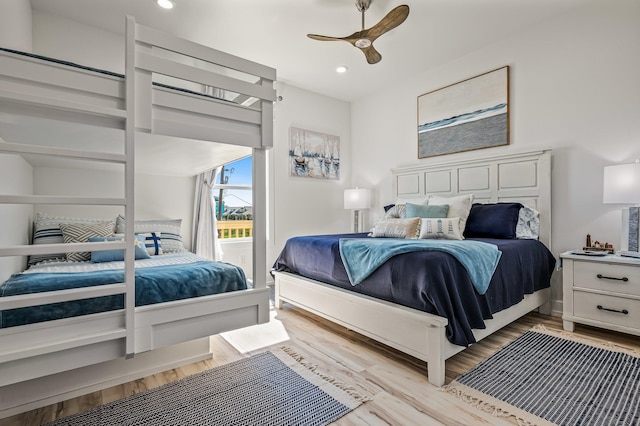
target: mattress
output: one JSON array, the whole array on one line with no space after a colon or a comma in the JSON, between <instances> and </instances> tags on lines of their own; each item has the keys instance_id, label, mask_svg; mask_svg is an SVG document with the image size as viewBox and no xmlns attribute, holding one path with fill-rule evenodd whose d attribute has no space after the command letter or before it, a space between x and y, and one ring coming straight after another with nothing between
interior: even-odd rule
<instances>
[{"instance_id":1,"label":"mattress","mask_svg":"<svg viewBox=\"0 0 640 426\"><path fill-rule=\"evenodd\" d=\"M538 240L472 238L468 239L495 245L502 254L485 294L481 294L475 289L467 271L455 257L445 252L433 251L417 251L393 256L359 284L351 284L340 255L339 242L340 238L366 238L366 234L336 234L298 237L289 239L273 266L273 270L293 273L354 292L363 294L447 318L446 337L453 344L467 346L475 342L472 329L485 329L484 321L492 318L494 314L522 301L525 295L550 286L550 281L555 265L555 259L550 251Z\"/></svg>"},{"instance_id":2,"label":"mattress","mask_svg":"<svg viewBox=\"0 0 640 426\"><path fill-rule=\"evenodd\" d=\"M135 305L141 306L205 296L227 292L247 289L246 276L241 268L227 263L210 261L190 253L174 253L135 261ZM119 283L124 281L124 261L98 263L86 262L64 262L36 265L21 273L15 274L0 286L0 297ZM0 311L0 328L4 328L120 309L124 308L124 295L120 294L23 308Z\"/></svg>"}]
</instances>

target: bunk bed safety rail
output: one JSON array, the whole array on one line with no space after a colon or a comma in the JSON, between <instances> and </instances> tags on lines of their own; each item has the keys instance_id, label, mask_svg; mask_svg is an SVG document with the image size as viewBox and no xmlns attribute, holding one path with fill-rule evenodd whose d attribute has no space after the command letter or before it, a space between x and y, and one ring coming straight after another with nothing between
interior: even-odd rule
<instances>
[{"instance_id":1,"label":"bunk bed safety rail","mask_svg":"<svg viewBox=\"0 0 640 426\"><path fill-rule=\"evenodd\" d=\"M266 149L272 147L273 102L277 99L273 84L277 76L275 69L186 40L170 36L151 28L135 23L134 17L127 17L127 48L134 51L135 66L126 72L135 72L136 92L136 130L145 132ZM176 86L192 88L206 96L199 95L190 90L180 91L158 84L162 78L180 82ZM216 95L208 94L213 89Z\"/></svg>"}]
</instances>

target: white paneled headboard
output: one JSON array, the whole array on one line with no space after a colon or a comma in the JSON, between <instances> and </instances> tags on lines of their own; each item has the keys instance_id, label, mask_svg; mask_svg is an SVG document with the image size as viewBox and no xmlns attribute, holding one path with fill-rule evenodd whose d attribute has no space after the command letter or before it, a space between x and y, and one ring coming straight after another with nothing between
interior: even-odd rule
<instances>
[{"instance_id":1,"label":"white paneled headboard","mask_svg":"<svg viewBox=\"0 0 640 426\"><path fill-rule=\"evenodd\" d=\"M484 203L507 202L519 202L540 212L540 240L551 250L551 149L541 149L537 150L456 161L448 161L392 169L393 193L395 197L404 199L423 198L429 195L450 196L473 193L475 202Z\"/></svg>"}]
</instances>

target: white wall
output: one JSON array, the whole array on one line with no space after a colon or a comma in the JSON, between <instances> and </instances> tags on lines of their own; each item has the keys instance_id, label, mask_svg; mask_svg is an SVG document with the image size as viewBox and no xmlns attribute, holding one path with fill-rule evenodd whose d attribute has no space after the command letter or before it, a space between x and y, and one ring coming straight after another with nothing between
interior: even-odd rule
<instances>
[{"instance_id":1,"label":"white wall","mask_svg":"<svg viewBox=\"0 0 640 426\"><path fill-rule=\"evenodd\" d=\"M193 203L195 191L195 177L179 177L136 174L135 199L136 219L182 219L181 231L186 249L190 249L193 218ZM34 169L34 192L43 195L64 195L106 197L124 197L124 174L116 171L39 167ZM102 218L114 218L119 214L124 213L124 208L116 206L55 206L44 205L36 206L36 210L58 216Z\"/></svg>"},{"instance_id":2,"label":"white wall","mask_svg":"<svg viewBox=\"0 0 640 426\"><path fill-rule=\"evenodd\" d=\"M620 206L602 204L602 169L604 165L620 162L630 162L640 156L640 80L638 76L640 68L640 2L629 0L612 0L605 2L594 2L540 26L523 30L509 38L435 69L423 72L352 104L352 154L359 160L353 163L353 183L372 182L377 184L377 212L382 212L381 206L392 201L390 173L383 171L404 165L435 162L444 158L417 160L416 101L419 95L505 65L511 66L511 147L487 149L486 154L548 146L552 147L552 251L557 255L563 251L583 246L587 232L595 239L612 242L618 248L620 237ZM561 300L560 273L554 279L553 300ZM445 157L451 159L484 154L478 151L474 153L458 154Z\"/></svg>"},{"instance_id":3,"label":"white wall","mask_svg":"<svg viewBox=\"0 0 640 426\"><path fill-rule=\"evenodd\" d=\"M3 0L0 4L0 47L29 52L32 52L32 22L31 5L29 0Z\"/></svg>"},{"instance_id":4,"label":"white wall","mask_svg":"<svg viewBox=\"0 0 640 426\"><path fill-rule=\"evenodd\" d=\"M6 247L16 245L25 245L30 243L30 234L32 218L32 205L0 204L0 216L2 224L0 228L0 247ZM31 166L19 155L0 154L0 195L33 195L33 171ZM0 283L4 282L11 274L16 273L26 268L26 256L13 256L11 257L0 257Z\"/></svg>"},{"instance_id":5,"label":"white wall","mask_svg":"<svg viewBox=\"0 0 640 426\"><path fill-rule=\"evenodd\" d=\"M281 83L277 83L277 92L283 99L274 105L274 147L269 154L271 175L270 196L270 239L268 245L267 265L272 265L287 239L293 236L349 232L349 212L343 209L343 190L350 187L351 161L350 104L345 102L307 91ZM289 176L289 127L295 127L340 136L340 180L334 180L294 177Z\"/></svg>"}]
</instances>

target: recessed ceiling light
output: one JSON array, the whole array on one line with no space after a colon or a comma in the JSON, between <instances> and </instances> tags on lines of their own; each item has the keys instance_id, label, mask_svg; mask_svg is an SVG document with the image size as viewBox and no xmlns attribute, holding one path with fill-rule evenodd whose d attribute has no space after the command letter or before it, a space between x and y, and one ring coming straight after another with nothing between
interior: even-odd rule
<instances>
[{"instance_id":1,"label":"recessed ceiling light","mask_svg":"<svg viewBox=\"0 0 640 426\"><path fill-rule=\"evenodd\" d=\"M348 71L348 67L344 65L341 65L337 67L336 70L337 73L346 73Z\"/></svg>"},{"instance_id":2,"label":"recessed ceiling light","mask_svg":"<svg viewBox=\"0 0 640 426\"><path fill-rule=\"evenodd\" d=\"M175 3L171 0L156 0L156 3L161 7L165 9L173 9L175 5Z\"/></svg>"}]
</instances>

